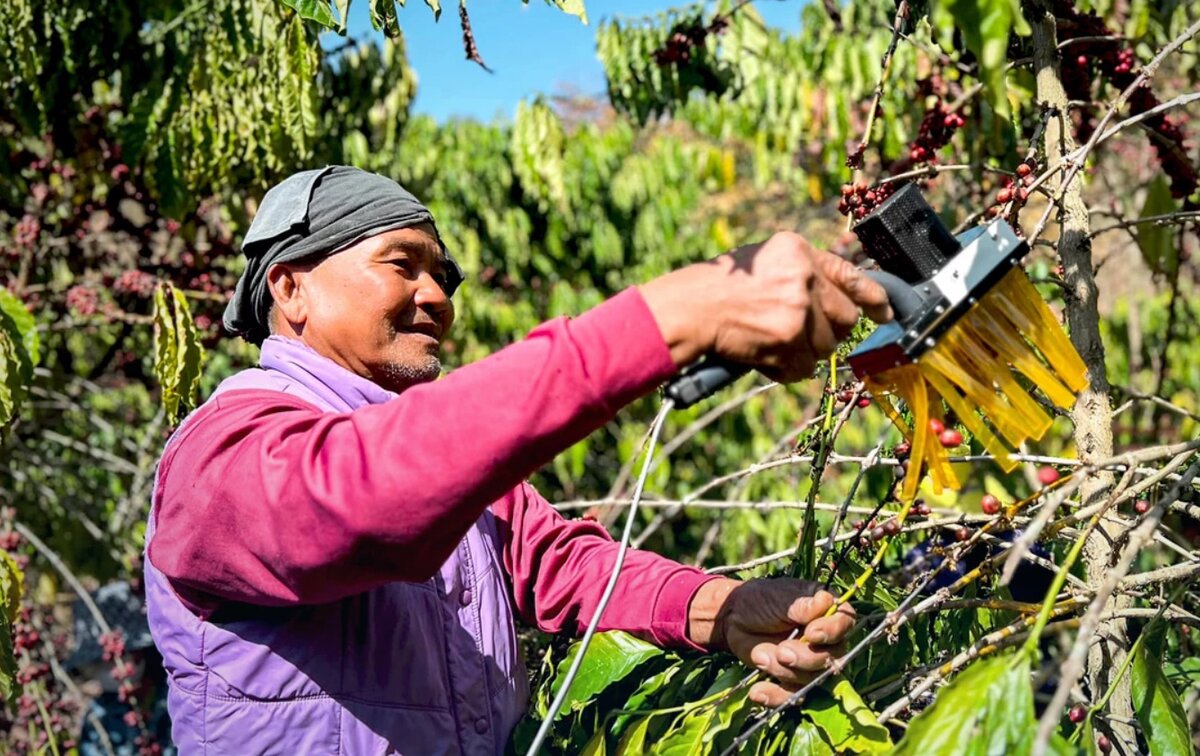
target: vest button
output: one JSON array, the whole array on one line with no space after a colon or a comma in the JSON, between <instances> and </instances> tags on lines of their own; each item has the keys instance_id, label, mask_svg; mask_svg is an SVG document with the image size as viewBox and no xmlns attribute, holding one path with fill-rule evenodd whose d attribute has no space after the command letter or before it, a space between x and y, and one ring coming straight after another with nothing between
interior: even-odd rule
<instances>
[{"instance_id":1,"label":"vest button","mask_svg":"<svg viewBox=\"0 0 1200 756\"><path fill-rule=\"evenodd\" d=\"M486 733L488 730L488 722L486 717L480 717L475 721L474 726L477 733L481 735Z\"/></svg>"},{"instance_id":2,"label":"vest button","mask_svg":"<svg viewBox=\"0 0 1200 756\"><path fill-rule=\"evenodd\" d=\"M471 589L464 589L460 595L460 601L463 606L467 606L471 603L473 596Z\"/></svg>"}]
</instances>

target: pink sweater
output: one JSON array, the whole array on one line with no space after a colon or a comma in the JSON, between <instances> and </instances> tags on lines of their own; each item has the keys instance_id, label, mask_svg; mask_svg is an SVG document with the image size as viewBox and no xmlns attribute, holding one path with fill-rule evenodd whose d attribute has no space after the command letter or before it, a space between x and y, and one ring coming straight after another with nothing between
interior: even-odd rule
<instances>
[{"instance_id":1,"label":"pink sweater","mask_svg":"<svg viewBox=\"0 0 1200 756\"><path fill-rule=\"evenodd\" d=\"M546 632L581 633L598 604L618 547L598 523L564 519L523 479L554 456L611 419L620 407L650 391L676 371L653 317L636 289L630 289L578 318L553 320L537 328L524 340L442 378L347 413L326 412L279 391L234 388L215 397L190 417L161 459L151 560L187 605L203 619L229 603L280 606L329 602L394 581L424 581L435 573L486 507L498 518L514 604L523 618ZM648 552L630 551L601 629L622 629L666 646L687 646L687 612L692 595L712 576ZM323 370L342 370L307 349ZM346 381L365 381L344 370Z\"/></svg>"}]
</instances>

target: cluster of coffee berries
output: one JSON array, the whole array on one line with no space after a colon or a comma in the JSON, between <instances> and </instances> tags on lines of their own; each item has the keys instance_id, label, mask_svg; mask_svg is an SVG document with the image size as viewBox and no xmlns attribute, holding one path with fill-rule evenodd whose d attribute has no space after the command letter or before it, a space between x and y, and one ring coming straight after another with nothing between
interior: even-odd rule
<instances>
[{"instance_id":1,"label":"cluster of coffee berries","mask_svg":"<svg viewBox=\"0 0 1200 756\"><path fill-rule=\"evenodd\" d=\"M685 65L693 59L693 49L702 45L709 34L722 35L729 26L728 16L718 15L706 26L698 21L676 27L669 35L664 45L653 52L652 56L657 66Z\"/></svg>"},{"instance_id":2,"label":"cluster of coffee berries","mask_svg":"<svg viewBox=\"0 0 1200 756\"><path fill-rule=\"evenodd\" d=\"M14 226L12 234L13 241L17 247L23 247L28 248L35 245L41 233L42 228L40 219L36 216L31 214L25 214Z\"/></svg>"},{"instance_id":3,"label":"cluster of coffee berries","mask_svg":"<svg viewBox=\"0 0 1200 756\"><path fill-rule=\"evenodd\" d=\"M124 271L116 280L112 286L114 292L120 294L127 294L142 298L146 298L152 295L157 284L157 280L152 274L136 269Z\"/></svg>"},{"instance_id":4,"label":"cluster of coffee berries","mask_svg":"<svg viewBox=\"0 0 1200 756\"><path fill-rule=\"evenodd\" d=\"M930 432L937 436L939 443L946 448L954 448L960 446L964 440L963 434L955 428L948 428L942 420L935 418L931 418L929 422L929 428Z\"/></svg>"},{"instance_id":5,"label":"cluster of coffee berries","mask_svg":"<svg viewBox=\"0 0 1200 756\"><path fill-rule=\"evenodd\" d=\"M67 291L65 302L67 308L82 316L91 316L97 312L99 301L97 290L89 286L80 284L72 287Z\"/></svg>"},{"instance_id":6,"label":"cluster of coffee berries","mask_svg":"<svg viewBox=\"0 0 1200 756\"><path fill-rule=\"evenodd\" d=\"M886 537L898 535L901 529L900 520L896 517L890 517L881 523L877 519L873 518L868 521L858 520L854 521L851 526L858 537L857 543L860 548L868 548L872 543L877 542Z\"/></svg>"},{"instance_id":7,"label":"cluster of coffee berries","mask_svg":"<svg viewBox=\"0 0 1200 756\"><path fill-rule=\"evenodd\" d=\"M914 163L931 162L936 159L936 153L950 141L956 131L965 124L965 119L958 113L952 110L944 103L940 101L927 111L918 129L918 136L909 146L909 159Z\"/></svg>"},{"instance_id":8,"label":"cluster of coffee berries","mask_svg":"<svg viewBox=\"0 0 1200 756\"><path fill-rule=\"evenodd\" d=\"M59 689L51 667L52 656L65 651L69 642L66 632L52 631L53 614L50 609L26 604L21 607L12 626L13 648L17 667L14 679L21 688L11 718L6 720L0 709L0 731L5 733L6 753L24 754L59 752L76 748L72 735L79 727L80 702L65 691Z\"/></svg>"},{"instance_id":9,"label":"cluster of coffee berries","mask_svg":"<svg viewBox=\"0 0 1200 756\"><path fill-rule=\"evenodd\" d=\"M903 182L887 182L871 187L864 182L860 181L853 184L844 184L841 188L841 198L837 206L838 212L846 216L852 215L857 219L862 219L903 186Z\"/></svg>"},{"instance_id":10,"label":"cluster of coffee berries","mask_svg":"<svg viewBox=\"0 0 1200 756\"><path fill-rule=\"evenodd\" d=\"M860 408L866 408L870 406L872 402L869 392L856 393L853 388L846 386L842 386L836 393L836 400L840 405L844 405L854 402Z\"/></svg>"},{"instance_id":11,"label":"cluster of coffee berries","mask_svg":"<svg viewBox=\"0 0 1200 756\"><path fill-rule=\"evenodd\" d=\"M1095 11L1080 13L1070 0L1055 0L1053 11L1061 23L1063 40L1087 38L1071 46L1074 66L1064 66L1064 85L1071 99L1091 101L1089 73L1093 64L1107 81L1120 91L1128 89L1137 79L1135 54L1132 49L1111 44L1113 33ZM1166 114L1159 113L1145 119L1143 125L1158 136L1150 141L1169 180L1172 195L1177 198L1190 197L1200 186L1200 176L1184 145L1185 136L1179 124ZM1129 99L1129 111L1135 115L1152 110L1162 104L1147 86L1135 89ZM1085 124L1079 136L1083 140L1091 133L1091 124Z\"/></svg>"}]
</instances>

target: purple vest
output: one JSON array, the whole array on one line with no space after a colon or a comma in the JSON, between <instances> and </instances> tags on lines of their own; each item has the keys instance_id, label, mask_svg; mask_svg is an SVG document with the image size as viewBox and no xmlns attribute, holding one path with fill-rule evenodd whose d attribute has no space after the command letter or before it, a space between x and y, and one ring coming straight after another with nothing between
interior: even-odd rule
<instances>
[{"instance_id":1,"label":"purple vest","mask_svg":"<svg viewBox=\"0 0 1200 756\"><path fill-rule=\"evenodd\" d=\"M150 628L169 675L168 704L179 753L248 754L493 754L503 752L509 734L526 709L528 688L514 622L495 519L487 510L469 531L435 577L424 583L397 582L329 604L278 608L236 606L204 622L181 603L162 574L145 558L145 585ZM272 336L263 345L259 369L246 370L224 381L214 393L247 388L282 391L330 412L344 412L393 399L396 395L346 370L295 341ZM153 514L146 535L147 549L153 534ZM184 473L177 459L172 474Z\"/></svg>"}]
</instances>

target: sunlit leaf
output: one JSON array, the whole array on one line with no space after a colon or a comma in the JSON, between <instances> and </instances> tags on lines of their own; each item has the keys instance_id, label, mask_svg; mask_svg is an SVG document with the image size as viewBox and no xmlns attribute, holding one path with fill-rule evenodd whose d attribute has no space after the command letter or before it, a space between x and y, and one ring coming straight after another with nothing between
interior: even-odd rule
<instances>
[{"instance_id":1,"label":"sunlit leaf","mask_svg":"<svg viewBox=\"0 0 1200 756\"><path fill-rule=\"evenodd\" d=\"M315 22L328 29L335 29L338 25L329 4L328 0L280 0L287 6L297 11L301 18Z\"/></svg>"},{"instance_id":2,"label":"sunlit leaf","mask_svg":"<svg viewBox=\"0 0 1200 756\"><path fill-rule=\"evenodd\" d=\"M838 680L830 690L822 689L813 692L803 710L822 731L826 740L839 752L846 751L857 753L882 753L893 747L887 729L878 723L876 714L865 703L849 681L843 678Z\"/></svg>"},{"instance_id":3,"label":"sunlit leaf","mask_svg":"<svg viewBox=\"0 0 1200 756\"><path fill-rule=\"evenodd\" d=\"M1001 118L1007 119L1010 112L1005 76L1010 31L1028 35L1029 28L1023 17L1018 0L931 0L931 12L944 48L953 49L952 39L955 31L960 32L966 48L974 54L979 63L985 96Z\"/></svg>"},{"instance_id":4,"label":"sunlit leaf","mask_svg":"<svg viewBox=\"0 0 1200 756\"><path fill-rule=\"evenodd\" d=\"M204 354L198 339L198 333L185 297L182 293L169 284L163 283L155 290L153 318L154 327L154 373L161 389L164 408L168 417L174 419L195 404Z\"/></svg>"},{"instance_id":5,"label":"sunlit leaf","mask_svg":"<svg viewBox=\"0 0 1200 756\"><path fill-rule=\"evenodd\" d=\"M624 632L612 631L594 635L559 716L578 708L594 698L611 685L627 676L644 662L663 653L662 649ZM560 664L551 691L551 695L556 695L563 679L578 652L580 644L574 643Z\"/></svg>"},{"instance_id":6,"label":"sunlit leaf","mask_svg":"<svg viewBox=\"0 0 1200 756\"><path fill-rule=\"evenodd\" d=\"M577 17L585 24L588 22L584 0L547 0L548 3L558 8L564 12Z\"/></svg>"},{"instance_id":7,"label":"sunlit leaf","mask_svg":"<svg viewBox=\"0 0 1200 756\"><path fill-rule=\"evenodd\" d=\"M916 756L983 756L987 754L1021 753L1028 750L1036 727L1028 657L1022 654L1015 656L1008 654L976 661L939 691L933 705L913 719L894 753Z\"/></svg>"},{"instance_id":8,"label":"sunlit leaf","mask_svg":"<svg viewBox=\"0 0 1200 756\"><path fill-rule=\"evenodd\" d=\"M794 730L787 756L832 756L836 753L831 746L823 737L821 729L813 722L806 719Z\"/></svg>"},{"instance_id":9,"label":"sunlit leaf","mask_svg":"<svg viewBox=\"0 0 1200 756\"><path fill-rule=\"evenodd\" d=\"M25 306L23 302L6 289L0 287L0 310L11 319L30 361L30 367L36 367L40 361L40 339L33 316Z\"/></svg>"},{"instance_id":10,"label":"sunlit leaf","mask_svg":"<svg viewBox=\"0 0 1200 756\"><path fill-rule=\"evenodd\" d=\"M23 588L24 575L12 555L0 549L0 628L0 701L14 699L17 689L15 677L17 669L13 646L12 627L18 616Z\"/></svg>"},{"instance_id":11,"label":"sunlit leaf","mask_svg":"<svg viewBox=\"0 0 1200 756\"><path fill-rule=\"evenodd\" d=\"M1192 742L1188 719L1179 696L1168 681L1161 665L1163 631L1165 626L1160 622L1156 627L1148 628L1150 634L1137 649L1131 668L1131 693L1136 716L1141 726L1152 756L1188 756L1193 753Z\"/></svg>"}]
</instances>

